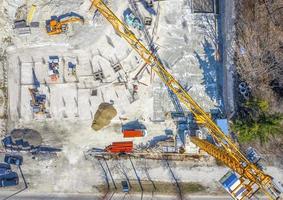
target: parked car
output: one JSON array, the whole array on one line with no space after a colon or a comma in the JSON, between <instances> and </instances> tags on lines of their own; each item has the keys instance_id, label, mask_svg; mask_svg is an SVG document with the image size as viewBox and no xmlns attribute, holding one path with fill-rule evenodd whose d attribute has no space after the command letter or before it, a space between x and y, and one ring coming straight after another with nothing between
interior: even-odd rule
<instances>
[{"instance_id":1,"label":"parked car","mask_svg":"<svg viewBox=\"0 0 283 200\"><path fill-rule=\"evenodd\" d=\"M4 163L0 163L0 177L5 175L11 172L11 168L10 164Z\"/></svg>"},{"instance_id":2,"label":"parked car","mask_svg":"<svg viewBox=\"0 0 283 200\"><path fill-rule=\"evenodd\" d=\"M6 154L4 160L6 163L15 165L19 166L22 165L23 161L23 157L20 155Z\"/></svg>"},{"instance_id":3,"label":"parked car","mask_svg":"<svg viewBox=\"0 0 283 200\"><path fill-rule=\"evenodd\" d=\"M128 181L123 181L121 182L122 186L122 191L125 192L129 192L129 186Z\"/></svg>"},{"instance_id":4,"label":"parked car","mask_svg":"<svg viewBox=\"0 0 283 200\"><path fill-rule=\"evenodd\" d=\"M10 173L3 176L0 176L0 187L5 187L14 186L18 185L19 181L18 174L15 172L10 172Z\"/></svg>"}]
</instances>

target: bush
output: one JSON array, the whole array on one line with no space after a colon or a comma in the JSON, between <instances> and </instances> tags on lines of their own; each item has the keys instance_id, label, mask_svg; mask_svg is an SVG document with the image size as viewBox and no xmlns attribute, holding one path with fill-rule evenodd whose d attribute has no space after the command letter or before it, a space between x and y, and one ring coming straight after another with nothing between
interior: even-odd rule
<instances>
[{"instance_id":1,"label":"bush","mask_svg":"<svg viewBox=\"0 0 283 200\"><path fill-rule=\"evenodd\" d=\"M240 142L248 142L259 139L262 144L267 142L271 136L277 135L279 134L283 134L283 128L282 124L283 116L282 114L268 114L268 106L267 102L258 100L253 100L246 103L245 106L249 111L249 116L239 119L235 120L232 126L232 130L238 134Z\"/></svg>"}]
</instances>

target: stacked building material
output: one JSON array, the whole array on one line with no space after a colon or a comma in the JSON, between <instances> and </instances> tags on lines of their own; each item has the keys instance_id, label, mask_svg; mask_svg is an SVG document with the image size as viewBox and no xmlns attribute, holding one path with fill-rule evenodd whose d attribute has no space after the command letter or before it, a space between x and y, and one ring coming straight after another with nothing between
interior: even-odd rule
<instances>
[{"instance_id":1,"label":"stacked building material","mask_svg":"<svg viewBox=\"0 0 283 200\"><path fill-rule=\"evenodd\" d=\"M131 141L127 141L129 142L114 142L110 145L105 148L105 151L111 153L132 153L133 151L133 142Z\"/></svg>"}]
</instances>

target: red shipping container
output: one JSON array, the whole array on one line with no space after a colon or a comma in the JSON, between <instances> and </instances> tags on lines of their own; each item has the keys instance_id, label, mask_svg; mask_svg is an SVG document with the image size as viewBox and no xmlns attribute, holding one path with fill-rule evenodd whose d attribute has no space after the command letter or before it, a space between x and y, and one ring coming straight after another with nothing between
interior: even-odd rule
<instances>
[{"instance_id":1,"label":"red shipping container","mask_svg":"<svg viewBox=\"0 0 283 200\"><path fill-rule=\"evenodd\" d=\"M129 153L133 152L133 142L131 141L129 142L113 142L112 145L107 146L105 149L105 151L113 153Z\"/></svg>"},{"instance_id":2,"label":"red shipping container","mask_svg":"<svg viewBox=\"0 0 283 200\"><path fill-rule=\"evenodd\" d=\"M143 137L144 135L144 131L142 130L123 130L123 132L124 138L135 137Z\"/></svg>"}]
</instances>

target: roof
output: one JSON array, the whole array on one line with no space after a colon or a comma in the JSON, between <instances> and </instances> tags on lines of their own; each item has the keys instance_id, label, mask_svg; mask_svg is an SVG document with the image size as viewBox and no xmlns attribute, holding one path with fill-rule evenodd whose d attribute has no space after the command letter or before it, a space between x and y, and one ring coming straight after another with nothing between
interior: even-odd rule
<instances>
[{"instance_id":1,"label":"roof","mask_svg":"<svg viewBox=\"0 0 283 200\"><path fill-rule=\"evenodd\" d=\"M223 132L227 135L229 134L228 120L226 119L216 119L216 123Z\"/></svg>"}]
</instances>

